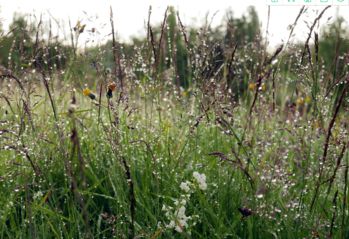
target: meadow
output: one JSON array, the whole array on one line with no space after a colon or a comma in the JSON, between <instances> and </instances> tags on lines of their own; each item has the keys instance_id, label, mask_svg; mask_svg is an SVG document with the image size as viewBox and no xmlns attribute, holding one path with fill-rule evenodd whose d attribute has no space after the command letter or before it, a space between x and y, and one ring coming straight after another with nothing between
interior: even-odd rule
<instances>
[{"instance_id":1,"label":"meadow","mask_svg":"<svg viewBox=\"0 0 349 239\"><path fill-rule=\"evenodd\" d=\"M115 33L112 11L110 25L112 35L110 41L93 48L83 49L78 45L81 34L95 34L96 29L90 29L88 23L80 22L71 25L68 44L55 39L50 27L39 18L30 24L23 17L16 22L18 28L0 37L0 49L2 53L0 91L0 238L267 238L349 238L348 183L349 156L347 151L348 141L349 38L343 21L339 19L319 33L318 25L326 8L314 19L309 19L309 36L301 42L293 42L293 33L307 9L303 6L291 27L288 41L272 50L268 49L268 35L258 28L258 19L250 8L246 19L229 18L223 30L210 27L208 20L199 30L182 25L179 13L172 8L167 8L161 26L147 26L147 36L128 45L119 43Z\"/></svg>"}]
</instances>

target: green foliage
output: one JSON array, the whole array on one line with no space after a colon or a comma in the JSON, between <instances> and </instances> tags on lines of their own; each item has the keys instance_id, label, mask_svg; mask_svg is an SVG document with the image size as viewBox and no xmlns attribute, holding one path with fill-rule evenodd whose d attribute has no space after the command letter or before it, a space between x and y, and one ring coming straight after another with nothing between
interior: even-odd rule
<instances>
[{"instance_id":1,"label":"green foliage","mask_svg":"<svg viewBox=\"0 0 349 239\"><path fill-rule=\"evenodd\" d=\"M320 50L320 55L324 62L326 68L329 72L333 72L333 77L339 77L343 76L344 72L345 62L348 59L345 59L345 55L349 50L349 40L348 36L349 36L344 19L339 17L330 25L324 28L320 42L319 46Z\"/></svg>"},{"instance_id":2,"label":"green foliage","mask_svg":"<svg viewBox=\"0 0 349 239\"><path fill-rule=\"evenodd\" d=\"M33 47L32 38L35 31L34 27L29 25L23 16L15 16L10 26L11 32L10 36L3 36L0 42L1 46L0 49L0 53L2 57L0 59L0 64L15 70L20 70L22 66L27 66L30 62L31 57L33 53Z\"/></svg>"},{"instance_id":3,"label":"green foliage","mask_svg":"<svg viewBox=\"0 0 349 239\"><path fill-rule=\"evenodd\" d=\"M14 75L1 77L0 107L0 238L282 238L347 238L349 234L348 209L349 201L348 178L349 161L348 146L348 110L346 102L349 86L343 77L349 74L343 57L348 45L340 18L319 39L319 60L315 46L310 45L303 64L299 64L304 44L291 45L269 54L261 36L258 16L252 7L242 18L234 18L231 12L227 12L227 28L213 28L207 23L199 29L183 29L174 8L169 7L164 26L148 26L153 32L153 39L134 38L132 43L117 44L116 52L110 40L101 46L82 50L77 48L81 27L71 35L75 46L67 46L60 42L36 37L37 29L23 18L15 18L11 27L12 33L0 39L0 53L11 58L0 62L12 70ZM119 87L120 80L114 69L121 69L124 76L124 88ZM115 52L121 63L114 62ZM331 60L337 63L334 69Z\"/></svg>"},{"instance_id":4,"label":"green foliage","mask_svg":"<svg viewBox=\"0 0 349 239\"><path fill-rule=\"evenodd\" d=\"M240 18L234 18L233 13L231 9L227 12L226 17L226 25L227 23L226 31L224 39L225 44L231 47L235 44L242 45L247 43L256 41L256 39L260 34L260 23L258 15L254 7L249 7L247 11L247 15L248 16L244 15Z\"/></svg>"}]
</instances>

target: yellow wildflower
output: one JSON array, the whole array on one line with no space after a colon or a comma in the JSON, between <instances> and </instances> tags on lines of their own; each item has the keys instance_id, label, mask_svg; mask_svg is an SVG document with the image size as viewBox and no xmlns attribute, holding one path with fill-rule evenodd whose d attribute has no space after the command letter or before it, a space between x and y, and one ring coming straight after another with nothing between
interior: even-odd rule
<instances>
[{"instance_id":1,"label":"yellow wildflower","mask_svg":"<svg viewBox=\"0 0 349 239\"><path fill-rule=\"evenodd\" d=\"M306 96L305 101L306 104L310 104L312 100L313 99L309 96Z\"/></svg>"},{"instance_id":2,"label":"yellow wildflower","mask_svg":"<svg viewBox=\"0 0 349 239\"><path fill-rule=\"evenodd\" d=\"M84 96L90 96L88 95L92 93L90 89L86 88L82 90L84 91L83 92Z\"/></svg>"},{"instance_id":3,"label":"yellow wildflower","mask_svg":"<svg viewBox=\"0 0 349 239\"><path fill-rule=\"evenodd\" d=\"M261 89L264 93L266 90L266 84L264 82L261 87Z\"/></svg>"},{"instance_id":4,"label":"yellow wildflower","mask_svg":"<svg viewBox=\"0 0 349 239\"><path fill-rule=\"evenodd\" d=\"M85 88L84 90L83 88L83 95L86 96L90 97L92 100L96 99L96 97L89 88Z\"/></svg>"},{"instance_id":5,"label":"yellow wildflower","mask_svg":"<svg viewBox=\"0 0 349 239\"><path fill-rule=\"evenodd\" d=\"M250 91L254 91L256 88L256 83L249 83L248 88Z\"/></svg>"},{"instance_id":6,"label":"yellow wildflower","mask_svg":"<svg viewBox=\"0 0 349 239\"><path fill-rule=\"evenodd\" d=\"M299 97L298 99L297 97L296 103L299 107L300 106L304 105L304 101L305 102L303 97Z\"/></svg>"}]
</instances>

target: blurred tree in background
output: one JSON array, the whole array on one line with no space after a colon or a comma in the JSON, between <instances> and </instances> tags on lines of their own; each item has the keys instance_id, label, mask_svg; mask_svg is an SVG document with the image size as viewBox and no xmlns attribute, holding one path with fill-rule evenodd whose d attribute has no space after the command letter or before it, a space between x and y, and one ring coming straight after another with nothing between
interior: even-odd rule
<instances>
[{"instance_id":1,"label":"blurred tree in background","mask_svg":"<svg viewBox=\"0 0 349 239\"><path fill-rule=\"evenodd\" d=\"M34 27L29 25L23 16L17 16L15 15L11 24L9 28L9 33L1 37L0 44L0 56L1 54L0 63L3 65L15 71L20 70L22 66L25 66L29 64L31 59L33 48L33 40L35 32Z\"/></svg>"},{"instance_id":2,"label":"blurred tree in background","mask_svg":"<svg viewBox=\"0 0 349 239\"><path fill-rule=\"evenodd\" d=\"M233 48L233 44L244 45L242 44L254 42L256 38L260 33L260 21L257 12L254 7L249 7L247 10L247 15L244 15L240 18L235 18L232 10L230 8L226 14L226 30L224 38L224 44Z\"/></svg>"},{"instance_id":3,"label":"blurred tree in background","mask_svg":"<svg viewBox=\"0 0 349 239\"><path fill-rule=\"evenodd\" d=\"M45 39L37 38L37 34L42 34L41 30L49 32L49 29L40 29L33 23L28 23L27 18L23 15L19 15L15 14L11 24L10 24L8 33L2 35L0 39L0 64L10 69L15 72L25 69L39 68L54 69L52 68L61 69L65 68L67 59L71 48L56 38L55 40L49 39L47 45L44 40Z\"/></svg>"},{"instance_id":4,"label":"blurred tree in background","mask_svg":"<svg viewBox=\"0 0 349 239\"><path fill-rule=\"evenodd\" d=\"M345 24L345 20L341 17L337 17L333 23L324 28L319 44L320 51L319 52L320 57L323 59L326 69L333 74L333 78L343 77L344 72L344 68L347 62L348 64L349 50L349 33L346 28L349 27Z\"/></svg>"}]
</instances>

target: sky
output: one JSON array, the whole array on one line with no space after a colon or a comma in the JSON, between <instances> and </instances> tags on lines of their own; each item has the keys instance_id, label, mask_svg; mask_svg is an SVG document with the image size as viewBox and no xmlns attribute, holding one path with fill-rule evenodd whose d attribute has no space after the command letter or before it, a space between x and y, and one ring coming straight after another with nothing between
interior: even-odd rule
<instances>
[{"instance_id":1,"label":"sky","mask_svg":"<svg viewBox=\"0 0 349 239\"><path fill-rule=\"evenodd\" d=\"M68 33L68 20L74 26L78 20L87 25L87 29L94 27L98 30L99 34L85 34L82 41L91 43L102 42L109 37L110 29L109 16L110 6L112 6L114 14L114 19L116 31L121 41L128 41L131 36L138 36L146 34L145 23L148 16L148 11L150 4L152 7L152 13L151 20L152 24L161 23L166 6L171 5L175 7L179 12L184 25L200 25L208 12L213 26L220 24L225 15L227 9L232 9L236 17L240 16L245 13L248 6L254 6L258 12L261 22L263 31L265 32L268 16L268 7L265 0L181 0L44 0L0 0L0 20L5 31L11 21L15 12L29 14L32 18L36 18L42 14L45 21L54 16L53 26L59 24L60 27L56 27L57 34ZM293 23L300 9L300 6L271 6L270 11L269 39L272 46L276 46L282 42L287 40L289 33L287 29L289 24ZM299 40L305 38L308 31L306 22L312 22L316 16L323 7L309 7L308 11L301 20L295 32L296 34L295 38ZM336 15L340 15L344 16L347 23L349 22L349 6L342 6L330 8L324 16L320 26L331 23ZM332 20L327 21L331 16Z\"/></svg>"}]
</instances>

